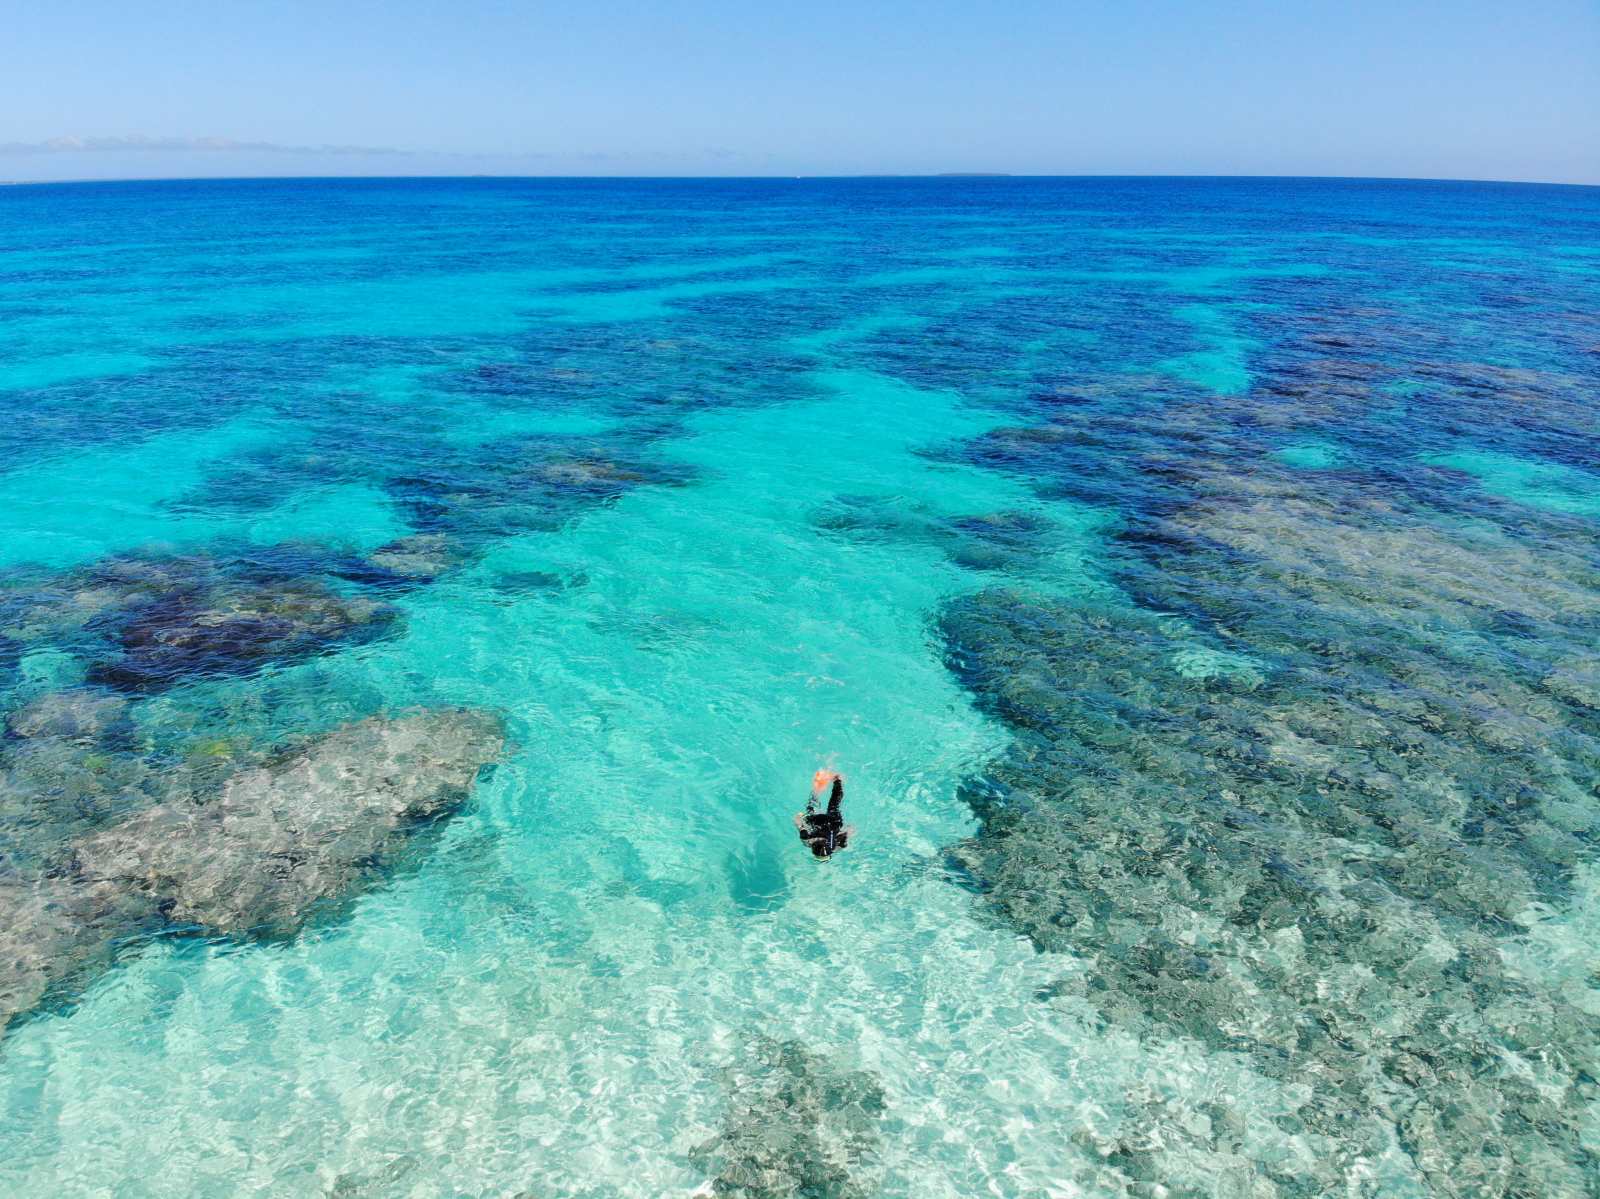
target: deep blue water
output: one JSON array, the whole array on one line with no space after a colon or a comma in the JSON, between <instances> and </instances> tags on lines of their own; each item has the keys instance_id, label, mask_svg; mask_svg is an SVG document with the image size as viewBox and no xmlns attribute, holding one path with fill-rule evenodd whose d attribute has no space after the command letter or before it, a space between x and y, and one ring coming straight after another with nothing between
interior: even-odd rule
<instances>
[{"instance_id":1,"label":"deep blue water","mask_svg":"<svg viewBox=\"0 0 1600 1199\"><path fill-rule=\"evenodd\" d=\"M1600 188L1328 180L866 179L729 181L317 180L24 186L0 190L0 1192L19 1195L931 1196L1600 1194ZM845 773L851 847L814 863L789 824L819 764Z\"/></svg>"}]
</instances>

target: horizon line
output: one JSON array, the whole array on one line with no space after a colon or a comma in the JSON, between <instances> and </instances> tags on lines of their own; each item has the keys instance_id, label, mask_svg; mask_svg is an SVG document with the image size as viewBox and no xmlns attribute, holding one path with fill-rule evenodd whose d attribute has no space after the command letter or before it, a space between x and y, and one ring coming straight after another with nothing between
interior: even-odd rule
<instances>
[{"instance_id":1,"label":"horizon line","mask_svg":"<svg viewBox=\"0 0 1600 1199\"><path fill-rule=\"evenodd\" d=\"M137 175L98 178L0 179L0 187L75 186L140 183L358 182L391 182L491 180L555 182L625 181L746 182L885 180L938 180L949 181L1000 180L1211 180L1216 181L1273 180L1291 181L1483 184L1600 189L1600 180L1589 182L1564 180L1439 176L1242 173L1229 174L1148 172L1134 173L1055 173L954 171L946 172L882 172L731 175L680 174L518 174L497 172L396 174L371 174Z\"/></svg>"}]
</instances>

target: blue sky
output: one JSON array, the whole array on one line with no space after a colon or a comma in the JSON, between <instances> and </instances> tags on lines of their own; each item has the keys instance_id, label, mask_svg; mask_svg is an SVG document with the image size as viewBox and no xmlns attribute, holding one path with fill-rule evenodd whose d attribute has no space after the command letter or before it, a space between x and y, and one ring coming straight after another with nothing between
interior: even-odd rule
<instances>
[{"instance_id":1,"label":"blue sky","mask_svg":"<svg viewBox=\"0 0 1600 1199\"><path fill-rule=\"evenodd\" d=\"M1600 1L1430 0L1105 0L1099 3L943 0L819 0L811 4L692 0L555 2L371 0L69 3L8 0L0 57L0 180L280 174L831 174L981 171L1051 174L1316 174L1521 179L1600 183Z\"/></svg>"}]
</instances>

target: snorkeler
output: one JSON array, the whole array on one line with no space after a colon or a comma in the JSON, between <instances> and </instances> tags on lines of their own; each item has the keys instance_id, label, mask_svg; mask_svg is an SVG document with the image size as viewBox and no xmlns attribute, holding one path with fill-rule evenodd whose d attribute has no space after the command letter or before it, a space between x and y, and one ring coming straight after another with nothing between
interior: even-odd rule
<instances>
[{"instance_id":1,"label":"snorkeler","mask_svg":"<svg viewBox=\"0 0 1600 1199\"><path fill-rule=\"evenodd\" d=\"M826 859L839 849L845 848L854 829L843 823L841 808L843 796L842 778L834 771L818 770L814 776L812 790L804 812L795 816L795 824L801 840L818 859ZM831 783L831 790L826 811L819 813L815 809L823 789Z\"/></svg>"}]
</instances>

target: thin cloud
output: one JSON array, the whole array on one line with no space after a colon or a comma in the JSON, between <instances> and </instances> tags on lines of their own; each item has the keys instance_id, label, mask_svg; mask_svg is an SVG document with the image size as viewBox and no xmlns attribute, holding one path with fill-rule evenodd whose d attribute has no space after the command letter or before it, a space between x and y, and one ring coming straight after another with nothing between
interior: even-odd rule
<instances>
[{"instance_id":1,"label":"thin cloud","mask_svg":"<svg viewBox=\"0 0 1600 1199\"><path fill-rule=\"evenodd\" d=\"M709 163L718 173L770 171L774 156L717 147L651 151L632 149L470 151L327 144L303 145L219 137L156 137L138 134L125 136L62 136L34 142L0 142L0 184L206 177L290 177L313 174L343 177L430 176L495 176L665 174L698 173Z\"/></svg>"},{"instance_id":2,"label":"thin cloud","mask_svg":"<svg viewBox=\"0 0 1600 1199\"><path fill-rule=\"evenodd\" d=\"M0 143L0 154L81 154L131 152L225 153L257 153L315 155L409 156L414 152L395 148L348 145L294 145L260 141L247 141L218 137L156 137L134 135L119 137L57 137L41 141Z\"/></svg>"},{"instance_id":3,"label":"thin cloud","mask_svg":"<svg viewBox=\"0 0 1600 1199\"><path fill-rule=\"evenodd\" d=\"M0 155L63 155L136 152L153 153L257 153L290 155L381 156L471 161L561 161L593 164L706 159L717 161L765 161L771 155L755 155L722 147L658 152L592 150L559 152L545 150L493 151L414 150L362 145L300 145L217 137L153 137L145 135L85 137L65 136L32 142L0 142Z\"/></svg>"}]
</instances>

